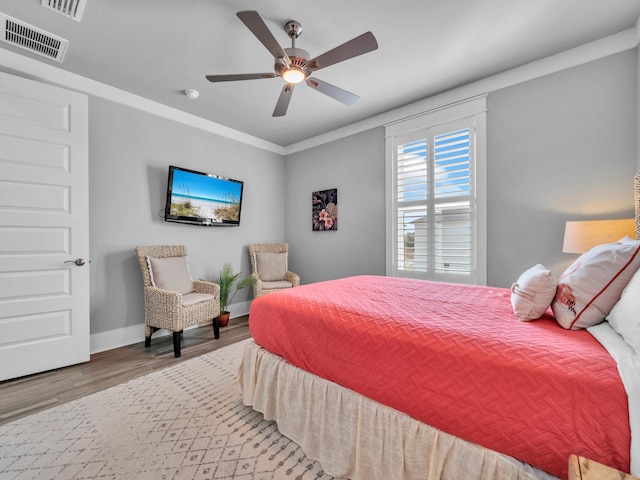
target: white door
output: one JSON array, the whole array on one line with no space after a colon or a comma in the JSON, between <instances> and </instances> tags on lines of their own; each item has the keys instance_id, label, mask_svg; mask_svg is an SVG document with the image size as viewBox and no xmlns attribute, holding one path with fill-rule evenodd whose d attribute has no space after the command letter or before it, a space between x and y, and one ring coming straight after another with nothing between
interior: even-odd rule
<instances>
[{"instance_id":1,"label":"white door","mask_svg":"<svg viewBox=\"0 0 640 480\"><path fill-rule=\"evenodd\" d=\"M88 98L84 95L0 72L0 381L89 360L89 263L88 190ZM83 259L84 265L73 263L78 259Z\"/></svg>"}]
</instances>

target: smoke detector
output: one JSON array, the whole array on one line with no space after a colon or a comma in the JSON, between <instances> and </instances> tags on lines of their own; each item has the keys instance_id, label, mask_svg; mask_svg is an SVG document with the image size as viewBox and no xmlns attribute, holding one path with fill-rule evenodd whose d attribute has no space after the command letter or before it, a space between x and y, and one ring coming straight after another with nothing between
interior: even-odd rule
<instances>
[{"instance_id":1,"label":"smoke detector","mask_svg":"<svg viewBox=\"0 0 640 480\"><path fill-rule=\"evenodd\" d=\"M184 92L187 97L192 100L194 100L198 98L199 97L199 93L197 90L191 89L186 89Z\"/></svg>"},{"instance_id":2,"label":"smoke detector","mask_svg":"<svg viewBox=\"0 0 640 480\"><path fill-rule=\"evenodd\" d=\"M49 9L80 22L87 0L41 0L41 5Z\"/></svg>"},{"instance_id":3,"label":"smoke detector","mask_svg":"<svg viewBox=\"0 0 640 480\"><path fill-rule=\"evenodd\" d=\"M43 56L61 63L69 43L69 41L61 37L57 36L24 22L11 17L0 12L0 41L2 41L33 53Z\"/></svg>"}]
</instances>

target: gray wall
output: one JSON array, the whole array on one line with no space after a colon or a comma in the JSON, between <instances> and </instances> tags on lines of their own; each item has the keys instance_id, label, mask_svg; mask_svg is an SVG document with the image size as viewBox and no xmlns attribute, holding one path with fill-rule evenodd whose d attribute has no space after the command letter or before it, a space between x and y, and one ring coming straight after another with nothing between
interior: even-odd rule
<instances>
[{"instance_id":1,"label":"gray wall","mask_svg":"<svg viewBox=\"0 0 640 480\"><path fill-rule=\"evenodd\" d=\"M92 97L90 101L90 153L90 236L91 262L91 334L144 324L142 279L134 250L137 244L183 244L187 246L191 273L194 278L213 279L224 262L231 261L236 271L250 274L250 267L246 245L251 242L284 241L284 160L282 156L227 139L175 122L101 99ZM165 205L168 168L171 164L245 181L240 227L202 227L165 222L160 215ZM233 303L242 302L252 297L249 288L238 293ZM139 339L144 338L141 328Z\"/></svg>"},{"instance_id":2,"label":"gray wall","mask_svg":"<svg viewBox=\"0 0 640 480\"><path fill-rule=\"evenodd\" d=\"M637 73L635 52L630 51L492 93L488 99L488 283L497 286L510 286L524 270L537 263L542 263L559 275L576 256L561 253L565 221L602 218L633 218L633 175L636 169L637 103Z\"/></svg>"},{"instance_id":3,"label":"gray wall","mask_svg":"<svg viewBox=\"0 0 640 480\"><path fill-rule=\"evenodd\" d=\"M290 268L301 276L301 284L361 274L385 275L385 222L384 131L381 127L287 156L285 169L286 187L286 236L290 251ZM338 231L312 231L311 204L312 191L338 188Z\"/></svg>"},{"instance_id":4,"label":"gray wall","mask_svg":"<svg viewBox=\"0 0 640 480\"><path fill-rule=\"evenodd\" d=\"M559 275L576 257L561 253L565 221L589 218L621 218L633 216L632 178L637 166L637 52L630 51L491 93L488 97L487 129L488 133L488 285L508 287L530 266L542 263ZM382 127L286 157L286 238L293 253L293 262L304 283L365 273L385 275L384 206L384 131ZM339 232L311 232L311 191L338 187Z\"/></svg>"}]
</instances>

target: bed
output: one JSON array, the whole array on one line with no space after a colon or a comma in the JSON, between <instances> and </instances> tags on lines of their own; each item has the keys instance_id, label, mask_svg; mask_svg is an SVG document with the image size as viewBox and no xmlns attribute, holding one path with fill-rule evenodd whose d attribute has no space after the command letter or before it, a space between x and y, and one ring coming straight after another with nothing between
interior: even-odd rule
<instances>
[{"instance_id":1,"label":"bed","mask_svg":"<svg viewBox=\"0 0 640 480\"><path fill-rule=\"evenodd\" d=\"M255 299L250 312L251 341L245 350L238 374L244 402L278 424L279 431L299 444L310 458L320 461L325 472L337 478L370 479L436 478L495 479L567 478L569 454L577 454L637 475L640 458L638 443L631 440L640 436L640 354L607 322L575 330L564 329L550 308L534 321L519 321L514 314L511 289L441 283L389 277L359 276L301 286ZM626 263L623 290L636 276L640 254L633 265ZM640 251L640 244L630 242L630 250Z\"/></svg>"}]
</instances>

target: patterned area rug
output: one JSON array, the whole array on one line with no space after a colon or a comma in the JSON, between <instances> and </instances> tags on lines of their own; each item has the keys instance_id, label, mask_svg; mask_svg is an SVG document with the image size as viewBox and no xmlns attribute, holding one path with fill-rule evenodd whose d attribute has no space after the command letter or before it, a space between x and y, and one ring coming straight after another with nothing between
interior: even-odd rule
<instances>
[{"instance_id":1,"label":"patterned area rug","mask_svg":"<svg viewBox=\"0 0 640 480\"><path fill-rule=\"evenodd\" d=\"M49 410L0 426L0 476L3 480L24 479L207 479L275 480L286 479L329 479L317 462L309 460L299 446L280 434L275 424L264 420L262 415L243 405L240 399L237 372L241 354L246 340Z\"/></svg>"}]
</instances>

